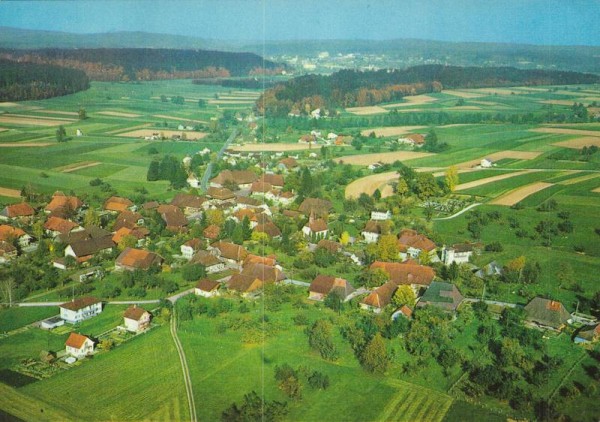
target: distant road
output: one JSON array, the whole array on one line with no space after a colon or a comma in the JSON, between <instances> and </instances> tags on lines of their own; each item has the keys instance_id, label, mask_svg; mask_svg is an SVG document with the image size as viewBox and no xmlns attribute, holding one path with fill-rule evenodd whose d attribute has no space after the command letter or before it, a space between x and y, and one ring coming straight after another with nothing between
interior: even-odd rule
<instances>
[{"instance_id":1,"label":"distant road","mask_svg":"<svg viewBox=\"0 0 600 422\"><path fill-rule=\"evenodd\" d=\"M221 159L225 151L237 136L238 132L238 128L234 128L231 134L217 155L217 161ZM214 163L210 162L207 167L203 177L201 181L200 186L202 190L207 190L210 177L212 173L213 164Z\"/></svg>"}]
</instances>

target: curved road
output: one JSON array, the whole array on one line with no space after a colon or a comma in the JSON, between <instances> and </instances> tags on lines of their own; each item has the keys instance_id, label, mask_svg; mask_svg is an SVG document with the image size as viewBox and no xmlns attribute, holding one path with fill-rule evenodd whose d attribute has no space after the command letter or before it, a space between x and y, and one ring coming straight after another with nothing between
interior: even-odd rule
<instances>
[{"instance_id":1,"label":"curved road","mask_svg":"<svg viewBox=\"0 0 600 422\"><path fill-rule=\"evenodd\" d=\"M176 311L174 306L170 324L170 331L179 355L180 363L181 363L184 381L189 406L190 418L190 422L197 422L196 410L190 374L184 350L178 337L176 327Z\"/></svg>"},{"instance_id":2,"label":"curved road","mask_svg":"<svg viewBox=\"0 0 600 422\"><path fill-rule=\"evenodd\" d=\"M450 216L441 218L433 218L432 220L440 221L441 220L447 220L452 219L464 213L477 206L481 205L481 203L474 203L461 210L454 214Z\"/></svg>"}]
</instances>

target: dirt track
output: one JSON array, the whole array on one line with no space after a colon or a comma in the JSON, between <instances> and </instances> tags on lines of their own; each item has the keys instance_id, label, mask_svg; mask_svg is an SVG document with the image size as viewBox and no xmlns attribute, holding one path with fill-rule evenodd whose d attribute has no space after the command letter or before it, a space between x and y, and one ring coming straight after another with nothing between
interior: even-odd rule
<instances>
[{"instance_id":1,"label":"dirt track","mask_svg":"<svg viewBox=\"0 0 600 422\"><path fill-rule=\"evenodd\" d=\"M96 166L102 164L101 162L93 162L89 163L82 163L79 165L73 165L66 168L62 170L62 173L68 173L87 168Z\"/></svg>"},{"instance_id":2,"label":"dirt track","mask_svg":"<svg viewBox=\"0 0 600 422\"><path fill-rule=\"evenodd\" d=\"M490 202L490 204L500 205L511 206L521 201L527 197L537 192L554 185L552 183L542 182L537 182L532 184L515 189L501 196Z\"/></svg>"},{"instance_id":3,"label":"dirt track","mask_svg":"<svg viewBox=\"0 0 600 422\"><path fill-rule=\"evenodd\" d=\"M56 120L48 118L22 117L15 116L11 115L0 115L0 123L21 125L44 126L54 126L65 125L69 124L73 122L72 120Z\"/></svg>"},{"instance_id":4,"label":"dirt track","mask_svg":"<svg viewBox=\"0 0 600 422\"><path fill-rule=\"evenodd\" d=\"M54 143L38 143L18 142L14 142L12 143L0 143L0 148L9 148L30 147L44 147L52 145L54 145Z\"/></svg>"},{"instance_id":5,"label":"dirt track","mask_svg":"<svg viewBox=\"0 0 600 422\"><path fill-rule=\"evenodd\" d=\"M109 116L121 117L130 118L134 118L141 117L141 115L137 114L120 112L110 111L102 111L97 113L98 114Z\"/></svg>"}]
</instances>

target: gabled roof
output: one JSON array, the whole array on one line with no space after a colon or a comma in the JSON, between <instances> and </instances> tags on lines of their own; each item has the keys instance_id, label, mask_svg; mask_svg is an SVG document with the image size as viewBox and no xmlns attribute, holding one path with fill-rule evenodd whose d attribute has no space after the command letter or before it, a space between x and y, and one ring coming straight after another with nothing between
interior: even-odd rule
<instances>
[{"instance_id":1,"label":"gabled roof","mask_svg":"<svg viewBox=\"0 0 600 422\"><path fill-rule=\"evenodd\" d=\"M92 255L103 250L110 249L115 246L112 240L112 236L108 235L103 237L97 238L90 238L73 242L69 245L77 257L79 258L87 256Z\"/></svg>"},{"instance_id":2,"label":"gabled roof","mask_svg":"<svg viewBox=\"0 0 600 422\"><path fill-rule=\"evenodd\" d=\"M219 200L227 200L232 199L236 196L235 195L231 190L227 188L223 188L209 187L209 188L206 194L210 197Z\"/></svg>"},{"instance_id":3,"label":"gabled roof","mask_svg":"<svg viewBox=\"0 0 600 422\"><path fill-rule=\"evenodd\" d=\"M124 318L130 319L132 320L139 321L145 314L149 314L149 312L142 308L137 306L138 305L133 305L129 307L128 307L124 313Z\"/></svg>"},{"instance_id":4,"label":"gabled roof","mask_svg":"<svg viewBox=\"0 0 600 422\"><path fill-rule=\"evenodd\" d=\"M12 239L17 239L26 234L24 231L19 228L17 228L7 225L0 225L0 240L7 241L14 240Z\"/></svg>"},{"instance_id":5,"label":"gabled roof","mask_svg":"<svg viewBox=\"0 0 600 422\"><path fill-rule=\"evenodd\" d=\"M335 291L339 293L342 298L345 298L353 292L355 291L348 281L344 279L332 276L324 275L318 275L311 283L309 290L310 292L319 293L325 295L329 294L331 291Z\"/></svg>"},{"instance_id":6,"label":"gabled roof","mask_svg":"<svg viewBox=\"0 0 600 422\"><path fill-rule=\"evenodd\" d=\"M403 229L398 236L398 243L402 250L403 249L409 247L422 250L429 252L435 249L436 247L435 243L425 236L420 234L414 230L410 229Z\"/></svg>"},{"instance_id":7,"label":"gabled roof","mask_svg":"<svg viewBox=\"0 0 600 422\"><path fill-rule=\"evenodd\" d=\"M182 193L178 193L171 202L171 204L180 208L201 208L203 203L206 201L206 198L200 196Z\"/></svg>"},{"instance_id":8,"label":"gabled roof","mask_svg":"<svg viewBox=\"0 0 600 422\"><path fill-rule=\"evenodd\" d=\"M123 227L128 227L126 228L132 229L137 226L138 221L144 217L140 214L126 209L121 212L117 217L113 226L113 230L116 231Z\"/></svg>"},{"instance_id":9,"label":"gabled roof","mask_svg":"<svg viewBox=\"0 0 600 422\"><path fill-rule=\"evenodd\" d=\"M126 198L116 196L112 196L104 202L104 209L108 211L123 211L135 204L132 201Z\"/></svg>"},{"instance_id":10,"label":"gabled roof","mask_svg":"<svg viewBox=\"0 0 600 422\"><path fill-rule=\"evenodd\" d=\"M50 216L44 225L44 228L49 231L58 232L62 234L67 234L79 225L69 220L66 220L59 217Z\"/></svg>"},{"instance_id":11,"label":"gabled roof","mask_svg":"<svg viewBox=\"0 0 600 422\"><path fill-rule=\"evenodd\" d=\"M260 263L251 263L244 266L241 274L245 276L249 276L260 280L265 283L275 283L284 280L286 277L278 268Z\"/></svg>"},{"instance_id":12,"label":"gabled roof","mask_svg":"<svg viewBox=\"0 0 600 422\"><path fill-rule=\"evenodd\" d=\"M363 228L363 232L373 233L378 234L382 234L382 230L381 225L379 221L371 220L369 220L366 224L364 230Z\"/></svg>"},{"instance_id":13,"label":"gabled roof","mask_svg":"<svg viewBox=\"0 0 600 422\"><path fill-rule=\"evenodd\" d=\"M263 174L260 178L259 180L277 187L283 187L284 185L284 177L283 175L273 174Z\"/></svg>"},{"instance_id":14,"label":"gabled roof","mask_svg":"<svg viewBox=\"0 0 600 422\"><path fill-rule=\"evenodd\" d=\"M274 238L281 236L281 230L272 222L267 222L264 224L258 224L253 230L253 231L266 233L269 237Z\"/></svg>"},{"instance_id":15,"label":"gabled roof","mask_svg":"<svg viewBox=\"0 0 600 422\"><path fill-rule=\"evenodd\" d=\"M275 266L276 264L276 256L272 255L265 257L260 256L252 254L248 254L248 255L244 260L243 266L244 265L245 266L249 264L258 263L259 263L270 266Z\"/></svg>"},{"instance_id":16,"label":"gabled roof","mask_svg":"<svg viewBox=\"0 0 600 422\"><path fill-rule=\"evenodd\" d=\"M243 261L246 257L248 253L246 249L243 246L228 242L222 241L211 244L212 248L216 248L221 252L221 257L237 261Z\"/></svg>"},{"instance_id":17,"label":"gabled roof","mask_svg":"<svg viewBox=\"0 0 600 422\"><path fill-rule=\"evenodd\" d=\"M153 210L159 207L159 202L155 201L150 201L143 204L142 207L145 210Z\"/></svg>"},{"instance_id":18,"label":"gabled roof","mask_svg":"<svg viewBox=\"0 0 600 422\"><path fill-rule=\"evenodd\" d=\"M56 192L52 198L51 202L44 209L52 213L62 213L69 209L75 211L83 205L83 202L78 198L74 196L66 196L61 192Z\"/></svg>"},{"instance_id":19,"label":"gabled roof","mask_svg":"<svg viewBox=\"0 0 600 422\"><path fill-rule=\"evenodd\" d=\"M322 248L327 250L331 253L335 253L339 252L342 248L341 244L337 242L325 239L321 239L317 244L317 248Z\"/></svg>"},{"instance_id":20,"label":"gabled roof","mask_svg":"<svg viewBox=\"0 0 600 422\"><path fill-rule=\"evenodd\" d=\"M462 301L464 299L455 285L450 283L440 282L432 282L430 286L419 300L417 304L418 307L429 305L437 306L446 310L455 311Z\"/></svg>"},{"instance_id":21,"label":"gabled roof","mask_svg":"<svg viewBox=\"0 0 600 422\"><path fill-rule=\"evenodd\" d=\"M361 303L373 307L378 308L382 308L390 303L393 295L398 286L392 282L388 282L372 291Z\"/></svg>"},{"instance_id":22,"label":"gabled roof","mask_svg":"<svg viewBox=\"0 0 600 422\"><path fill-rule=\"evenodd\" d=\"M561 302L556 301L539 297L535 297L526 305L524 309L527 315L526 319L539 324L555 328L559 328L569 320L572 317L562 304Z\"/></svg>"},{"instance_id":23,"label":"gabled roof","mask_svg":"<svg viewBox=\"0 0 600 422\"><path fill-rule=\"evenodd\" d=\"M289 157L282 159L278 162L283 165L288 169L291 169L296 167L299 165L298 164L297 160L292 157Z\"/></svg>"},{"instance_id":24,"label":"gabled roof","mask_svg":"<svg viewBox=\"0 0 600 422\"><path fill-rule=\"evenodd\" d=\"M63 303L64 304L59 305L60 308L64 308L73 311L77 311L101 302L101 300L94 297L81 297L83 298L78 298L71 301Z\"/></svg>"},{"instance_id":25,"label":"gabled roof","mask_svg":"<svg viewBox=\"0 0 600 422\"><path fill-rule=\"evenodd\" d=\"M327 223L322 219L318 219L308 223L308 227L310 228L311 232L316 233L322 232L328 230L327 225Z\"/></svg>"},{"instance_id":26,"label":"gabled roof","mask_svg":"<svg viewBox=\"0 0 600 422\"><path fill-rule=\"evenodd\" d=\"M312 213L314 213L316 217L323 217L328 215L329 211L332 207L332 202L318 198L306 198L297 210L308 216Z\"/></svg>"},{"instance_id":27,"label":"gabled roof","mask_svg":"<svg viewBox=\"0 0 600 422\"><path fill-rule=\"evenodd\" d=\"M379 268L386 272L390 277L390 281L391 281L398 285L406 284L407 285L415 284L422 285L430 285L435 277L435 272L431 267L409 263L395 263L376 261L371 264L370 268L375 269Z\"/></svg>"},{"instance_id":28,"label":"gabled roof","mask_svg":"<svg viewBox=\"0 0 600 422\"><path fill-rule=\"evenodd\" d=\"M158 255L152 252L139 249L130 248L128 247L120 254L116 260L116 264L125 267L146 270L155 264L159 264L162 262L162 258Z\"/></svg>"},{"instance_id":29,"label":"gabled roof","mask_svg":"<svg viewBox=\"0 0 600 422\"><path fill-rule=\"evenodd\" d=\"M235 198L235 202L238 204L243 204L245 205L257 207L261 205L261 201L260 201L255 198L236 195Z\"/></svg>"},{"instance_id":30,"label":"gabled roof","mask_svg":"<svg viewBox=\"0 0 600 422\"><path fill-rule=\"evenodd\" d=\"M6 217L11 218L20 217L31 216L35 214L35 210L27 203L23 202L23 203L8 205L4 209L0 214Z\"/></svg>"},{"instance_id":31,"label":"gabled roof","mask_svg":"<svg viewBox=\"0 0 600 422\"><path fill-rule=\"evenodd\" d=\"M160 205L157 210L166 224L167 228L171 230L176 229L183 229L188 225L188 221L183 213L180 208L173 205Z\"/></svg>"},{"instance_id":32,"label":"gabled roof","mask_svg":"<svg viewBox=\"0 0 600 422\"><path fill-rule=\"evenodd\" d=\"M258 176L254 172L247 170L225 170L221 172L216 177L210 180L211 183L219 184L222 185L228 181L232 181L239 185L242 184L250 184L257 180Z\"/></svg>"},{"instance_id":33,"label":"gabled roof","mask_svg":"<svg viewBox=\"0 0 600 422\"><path fill-rule=\"evenodd\" d=\"M13 253L13 252L17 251L16 247L9 243L5 241L0 241L0 256L7 254Z\"/></svg>"},{"instance_id":34,"label":"gabled roof","mask_svg":"<svg viewBox=\"0 0 600 422\"><path fill-rule=\"evenodd\" d=\"M207 292L211 292L218 289L220 283L219 283L206 278L199 281L196 286L197 289Z\"/></svg>"},{"instance_id":35,"label":"gabled roof","mask_svg":"<svg viewBox=\"0 0 600 422\"><path fill-rule=\"evenodd\" d=\"M220 231L220 227L216 225L213 224L208 226L203 230L203 236L209 239L216 239L219 237Z\"/></svg>"},{"instance_id":36,"label":"gabled roof","mask_svg":"<svg viewBox=\"0 0 600 422\"><path fill-rule=\"evenodd\" d=\"M205 267L210 267L221 263L218 258L208 252L200 250L194 255L190 261L190 264L199 264Z\"/></svg>"},{"instance_id":37,"label":"gabled roof","mask_svg":"<svg viewBox=\"0 0 600 422\"><path fill-rule=\"evenodd\" d=\"M234 274L230 279L227 284L228 289L240 292L241 293L248 293L258 289L262 287L263 283L258 279L254 277L240 274Z\"/></svg>"},{"instance_id":38,"label":"gabled roof","mask_svg":"<svg viewBox=\"0 0 600 422\"><path fill-rule=\"evenodd\" d=\"M252 193L266 193L272 190L272 186L269 182L255 181L257 182L253 182L250 189Z\"/></svg>"},{"instance_id":39,"label":"gabled roof","mask_svg":"<svg viewBox=\"0 0 600 422\"><path fill-rule=\"evenodd\" d=\"M83 335L76 333L72 332L69 336L66 342L66 346L71 347L76 349L80 349L84 346L85 342L90 340L89 338Z\"/></svg>"}]
</instances>

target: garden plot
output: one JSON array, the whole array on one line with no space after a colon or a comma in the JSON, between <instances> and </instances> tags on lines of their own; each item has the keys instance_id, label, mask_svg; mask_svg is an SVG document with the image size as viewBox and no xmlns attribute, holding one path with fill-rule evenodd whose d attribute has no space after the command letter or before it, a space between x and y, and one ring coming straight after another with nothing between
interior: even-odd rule
<instances>
[{"instance_id":1,"label":"garden plot","mask_svg":"<svg viewBox=\"0 0 600 422\"><path fill-rule=\"evenodd\" d=\"M151 129L141 129L137 130L116 134L116 136L125 137L138 138L142 138L151 136L155 134L163 134L167 139L175 135L182 136L184 133L188 140L196 140L201 139L207 135L207 133L195 131L177 131L173 130Z\"/></svg>"},{"instance_id":2,"label":"garden plot","mask_svg":"<svg viewBox=\"0 0 600 422\"><path fill-rule=\"evenodd\" d=\"M382 137L397 136L407 134L412 131L426 128L426 126L395 126L391 127L382 127L362 130L361 135L365 136L369 136L373 131L377 137L384 136Z\"/></svg>"},{"instance_id":3,"label":"garden plot","mask_svg":"<svg viewBox=\"0 0 600 422\"><path fill-rule=\"evenodd\" d=\"M441 422L452 404L453 400L450 396L430 389L399 381L394 381L394 387L398 389L397 393L385 407L379 419L383 421L422 421Z\"/></svg>"},{"instance_id":4,"label":"garden plot","mask_svg":"<svg viewBox=\"0 0 600 422\"><path fill-rule=\"evenodd\" d=\"M376 114L387 113L390 111L380 106L367 106L365 107L358 107L346 108L346 111L353 114L358 115L369 115Z\"/></svg>"},{"instance_id":5,"label":"garden plot","mask_svg":"<svg viewBox=\"0 0 600 422\"><path fill-rule=\"evenodd\" d=\"M600 174L598 173L591 173L593 174L588 174L581 176L557 182L557 184L562 185L571 185L596 178L600 176Z\"/></svg>"},{"instance_id":6,"label":"garden plot","mask_svg":"<svg viewBox=\"0 0 600 422\"><path fill-rule=\"evenodd\" d=\"M490 202L490 204L498 205L511 206L516 204L529 196L533 194L549 187L554 186L554 184L545 182L537 182L532 184L515 189L501 196Z\"/></svg>"},{"instance_id":7,"label":"garden plot","mask_svg":"<svg viewBox=\"0 0 600 422\"><path fill-rule=\"evenodd\" d=\"M379 163L390 164L398 160L402 162L434 155L433 153L405 151L398 151L396 152L378 153L361 155L345 156L337 158L337 162L346 164L367 166L371 164L381 162Z\"/></svg>"},{"instance_id":8,"label":"garden plot","mask_svg":"<svg viewBox=\"0 0 600 422\"><path fill-rule=\"evenodd\" d=\"M553 145L568 148L576 149L580 149L586 146L588 147L593 145L594 146L600 147L600 137L594 137L587 136L572 139L571 140L554 143ZM595 133L600 134L600 131Z\"/></svg>"}]
</instances>

